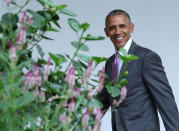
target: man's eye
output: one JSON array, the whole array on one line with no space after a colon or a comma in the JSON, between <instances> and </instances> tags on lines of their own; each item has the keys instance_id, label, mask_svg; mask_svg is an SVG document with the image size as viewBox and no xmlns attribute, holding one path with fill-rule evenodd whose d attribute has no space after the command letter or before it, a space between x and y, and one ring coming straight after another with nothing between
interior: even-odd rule
<instances>
[{"instance_id":1,"label":"man's eye","mask_svg":"<svg viewBox=\"0 0 179 131\"><path fill-rule=\"evenodd\" d=\"M113 27L109 27L109 31L111 31L115 29L115 27L111 26Z\"/></svg>"}]
</instances>

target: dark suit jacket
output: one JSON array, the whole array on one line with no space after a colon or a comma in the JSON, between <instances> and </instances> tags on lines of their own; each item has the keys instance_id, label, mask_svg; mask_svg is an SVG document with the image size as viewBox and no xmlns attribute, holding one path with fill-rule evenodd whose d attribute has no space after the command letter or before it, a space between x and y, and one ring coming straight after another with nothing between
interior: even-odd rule
<instances>
[{"instance_id":1,"label":"dark suit jacket","mask_svg":"<svg viewBox=\"0 0 179 131\"><path fill-rule=\"evenodd\" d=\"M126 86L128 90L126 99L112 112L112 125L113 131L160 131L158 115L158 110L163 120L166 131L179 131L179 116L178 111L171 88L167 79L160 57L154 52L148 49L142 47L138 45L134 42L132 42L131 46L128 53L133 54L139 57L139 59L131 62L127 64L127 69L125 69L129 71L129 75L127 77L128 83ZM99 95L98 94L100 101L104 104L104 109L108 109L114 99L107 92L105 87ZM113 54L106 63L105 68L105 72L111 79L112 65L115 56Z\"/></svg>"}]
</instances>

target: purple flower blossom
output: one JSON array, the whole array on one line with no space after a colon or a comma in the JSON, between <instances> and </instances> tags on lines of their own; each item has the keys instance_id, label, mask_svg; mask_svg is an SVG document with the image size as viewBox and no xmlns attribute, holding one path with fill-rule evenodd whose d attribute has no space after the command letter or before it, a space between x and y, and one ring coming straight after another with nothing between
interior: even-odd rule
<instances>
[{"instance_id":1,"label":"purple flower blossom","mask_svg":"<svg viewBox=\"0 0 179 131\"><path fill-rule=\"evenodd\" d=\"M73 112L75 108L75 101L74 97L72 97L70 102L68 106L70 111Z\"/></svg>"},{"instance_id":2,"label":"purple flower blossom","mask_svg":"<svg viewBox=\"0 0 179 131\"><path fill-rule=\"evenodd\" d=\"M20 32L17 37L17 43L20 47L21 50L21 45L25 43L26 37L26 27L27 26L23 25Z\"/></svg>"},{"instance_id":3,"label":"purple flower blossom","mask_svg":"<svg viewBox=\"0 0 179 131\"><path fill-rule=\"evenodd\" d=\"M11 0L7 0L7 6L10 6L11 2Z\"/></svg>"},{"instance_id":4,"label":"purple flower blossom","mask_svg":"<svg viewBox=\"0 0 179 131\"><path fill-rule=\"evenodd\" d=\"M73 96L76 97L79 95L81 91L80 88L76 87L73 89Z\"/></svg>"},{"instance_id":5,"label":"purple flower blossom","mask_svg":"<svg viewBox=\"0 0 179 131\"><path fill-rule=\"evenodd\" d=\"M88 107L82 119L82 124L84 130L86 127L87 127L89 119L90 111Z\"/></svg>"},{"instance_id":6,"label":"purple flower blossom","mask_svg":"<svg viewBox=\"0 0 179 131\"><path fill-rule=\"evenodd\" d=\"M48 57L48 62L45 68L44 75L44 81L47 81L48 77L50 73L50 63L51 59L49 58Z\"/></svg>"},{"instance_id":7,"label":"purple flower blossom","mask_svg":"<svg viewBox=\"0 0 179 131\"><path fill-rule=\"evenodd\" d=\"M41 86L41 82L42 80L40 72L40 68L39 70L38 65L39 64L35 63L35 71L34 75L35 79L35 83L37 86Z\"/></svg>"},{"instance_id":8,"label":"purple flower blossom","mask_svg":"<svg viewBox=\"0 0 179 131\"><path fill-rule=\"evenodd\" d=\"M34 19L35 18L31 17L28 22L28 25L31 25L33 23Z\"/></svg>"},{"instance_id":9,"label":"purple flower blossom","mask_svg":"<svg viewBox=\"0 0 179 131\"><path fill-rule=\"evenodd\" d=\"M12 62L16 59L17 55L16 57L16 47L14 46L13 45L12 41L9 41L10 51L9 49L10 53L10 58Z\"/></svg>"},{"instance_id":10,"label":"purple flower blossom","mask_svg":"<svg viewBox=\"0 0 179 131\"><path fill-rule=\"evenodd\" d=\"M43 103L45 100L45 93L41 88L40 93L40 97Z\"/></svg>"},{"instance_id":11,"label":"purple flower blossom","mask_svg":"<svg viewBox=\"0 0 179 131\"><path fill-rule=\"evenodd\" d=\"M63 115L60 115L59 120L61 122L63 122L65 118L65 114L61 114Z\"/></svg>"},{"instance_id":12,"label":"purple flower blossom","mask_svg":"<svg viewBox=\"0 0 179 131\"><path fill-rule=\"evenodd\" d=\"M103 67L101 72L100 73L99 80L99 84L97 90L98 93L101 92L104 86L105 72L105 67Z\"/></svg>"},{"instance_id":13,"label":"purple flower blossom","mask_svg":"<svg viewBox=\"0 0 179 131\"><path fill-rule=\"evenodd\" d=\"M68 72L66 76L65 80L68 84L71 89L74 87L75 83L75 67L71 67Z\"/></svg>"},{"instance_id":14,"label":"purple flower blossom","mask_svg":"<svg viewBox=\"0 0 179 131\"><path fill-rule=\"evenodd\" d=\"M92 75L91 74L93 67L93 61L91 59L90 61L87 68L86 73L87 79L90 79L88 78Z\"/></svg>"},{"instance_id":15,"label":"purple flower blossom","mask_svg":"<svg viewBox=\"0 0 179 131\"><path fill-rule=\"evenodd\" d=\"M27 12L25 10L23 14L21 21L23 25L26 21L27 16Z\"/></svg>"}]
</instances>

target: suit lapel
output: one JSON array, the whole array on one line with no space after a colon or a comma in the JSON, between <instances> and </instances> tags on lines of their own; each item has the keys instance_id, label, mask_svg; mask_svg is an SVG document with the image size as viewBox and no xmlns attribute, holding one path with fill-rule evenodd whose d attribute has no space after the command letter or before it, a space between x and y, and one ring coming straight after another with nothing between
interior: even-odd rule
<instances>
[{"instance_id":1,"label":"suit lapel","mask_svg":"<svg viewBox=\"0 0 179 131\"><path fill-rule=\"evenodd\" d=\"M133 41L132 40L131 47L129 49L128 54L134 54L135 55L136 54L136 50L137 44ZM124 67L124 63L123 63L120 71L120 75L124 69L125 65ZM127 64L126 70L129 70L127 69L129 68Z\"/></svg>"}]
</instances>

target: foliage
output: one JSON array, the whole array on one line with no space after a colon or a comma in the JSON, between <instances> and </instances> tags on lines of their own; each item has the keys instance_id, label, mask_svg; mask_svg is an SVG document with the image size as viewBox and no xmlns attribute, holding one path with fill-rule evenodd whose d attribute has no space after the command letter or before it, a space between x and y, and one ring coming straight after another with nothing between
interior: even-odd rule
<instances>
[{"instance_id":1,"label":"foliage","mask_svg":"<svg viewBox=\"0 0 179 131\"><path fill-rule=\"evenodd\" d=\"M85 131L87 129L99 130L101 123L100 119L104 113L100 110L103 105L96 99L96 95L102 90L104 83L104 67L99 75L99 80L91 80L92 72L97 65L107 60L107 58L95 57L97 56L90 57L78 52L87 52L89 49L86 42L97 40L102 40L105 38L101 36L95 36L86 33L90 26L87 22L81 23L75 18L76 14L73 12L67 9L67 5L56 5L50 0L35 0L41 4L42 8L41 10L35 11L32 9L24 9L32 0L25 0L24 3L19 3L14 0L6 0L7 4L8 12L1 17L0 24L0 103L0 126L1 130L15 131L26 130L46 130L44 131L55 130L66 131L73 130L77 131L81 130ZM76 41L72 41L71 44L76 50L72 56L65 54L56 54L49 52L50 59L46 60L44 58L44 53L42 47L38 44L42 39L51 40L53 39L45 35L47 31L57 32L62 29L59 20L62 14L68 15L68 23L72 30L76 33L78 40ZM111 88L111 84L107 85L106 87L113 96L118 96L120 93L119 87L123 87L127 82L124 77L117 85ZM37 48L40 57L36 62L32 57L33 48ZM126 63L135 58L135 56L125 54L122 58ZM66 68L64 72L62 69L62 65L67 62L70 62ZM12 12L11 7L17 8L16 12ZM95 62L95 66L93 68L93 62Z\"/></svg>"}]
</instances>

